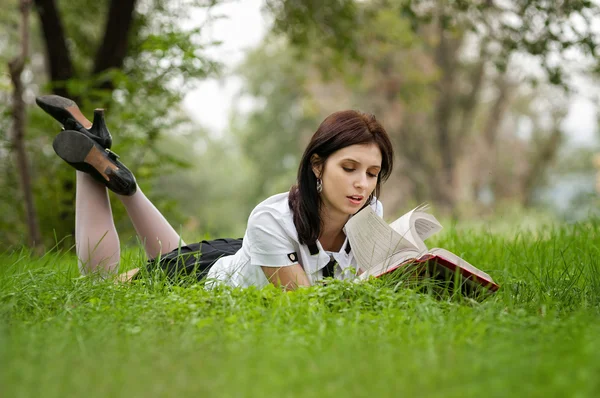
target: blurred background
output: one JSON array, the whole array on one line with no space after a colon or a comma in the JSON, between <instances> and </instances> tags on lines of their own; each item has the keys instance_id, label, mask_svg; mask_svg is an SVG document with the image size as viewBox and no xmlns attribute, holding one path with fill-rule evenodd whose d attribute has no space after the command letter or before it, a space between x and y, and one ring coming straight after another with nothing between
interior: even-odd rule
<instances>
[{"instance_id":1,"label":"blurred background","mask_svg":"<svg viewBox=\"0 0 600 398\"><path fill-rule=\"evenodd\" d=\"M267 196L288 190L295 180L296 169L306 143L324 117L337 110L352 108L376 114L391 136L396 150L396 167L381 196L388 221L425 201L431 204L437 217L470 222L501 219L510 227L534 220L573 222L600 215L600 151L598 125L600 14L598 4L592 1L478 0L176 0L0 0L0 180L0 240L8 249L28 245L40 250L73 246L75 174L52 150L51 143L61 126L35 106L36 95L53 93L74 99L90 120L94 108L104 108L114 140L113 149L136 175L139 185L189 243L207 237L242 236L250 210ZM111 196L116 224L124 243L135 243L134 231L120 203Z\"/></svg>"}]
</instances>

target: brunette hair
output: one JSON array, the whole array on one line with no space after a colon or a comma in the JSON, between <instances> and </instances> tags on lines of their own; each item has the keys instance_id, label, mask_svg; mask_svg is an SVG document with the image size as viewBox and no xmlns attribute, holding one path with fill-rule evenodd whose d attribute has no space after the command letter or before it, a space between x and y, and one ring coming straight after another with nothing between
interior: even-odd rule
<instances>
[{"instance_id":1,"label":"brunette hair","mask_svg":"<svg viewBox=\"0 0 600 398\"><path fill-rule=\"evenodd\" d=\"M371 144L376 144L380 149L382 156L381 170L378 174L377 184L374 192L375 196L379 196L382 182L386 181L392 171L394 154L392 145L388 135L383 127L376 119L374 115L352 110L346 110L333 113L324 120L312 137L303 155L299 166L296 185L291 188L288 199L293 215L293 219L298 235L300 243L310 245L315 243L319 236L321 228L320 210L321 200L316 187L316 177L313 171L314 162L313 155L318 155L318 164L323 165L331 154L341 149L352 145ZM366 205L370 203L373 195L371 195Z\"/></svg>"}]
</instances>

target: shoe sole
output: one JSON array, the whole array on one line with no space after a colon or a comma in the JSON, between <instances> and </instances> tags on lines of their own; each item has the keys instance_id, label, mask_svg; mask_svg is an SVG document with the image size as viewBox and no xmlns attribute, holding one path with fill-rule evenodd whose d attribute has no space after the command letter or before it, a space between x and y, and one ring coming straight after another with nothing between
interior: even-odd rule
<instances>
[{"instance_id":1,"label":"shoe sole","mask_svg":"<svg viewBox=\"0 0 600 398\"><path fill-rule=\"evenodd\" d=\"M36 102L44 111L52 116L64 126L66 122L69 118L73 119L80 123L83 127L87 129L91 128L92 124L82 113L76 103L69 99L55 95L47 95L45 96L37 97Z\"/></svg>"},{"instance_id":2,"label":"shoe sole","mask_svg":"<svg viewBox=\"0 0 600 398\"><path fill-rule=\"evenodd\" d=\"M111 181L109 175L114 176L119 168L113 164L104 151L100 149L98 144L86 136L78 132L70 130L66 130L58 134L53 142L53 147L56 153L64 160L78 170L92 174L96 173L108 182Z\"/></svg>"}]
</instances>

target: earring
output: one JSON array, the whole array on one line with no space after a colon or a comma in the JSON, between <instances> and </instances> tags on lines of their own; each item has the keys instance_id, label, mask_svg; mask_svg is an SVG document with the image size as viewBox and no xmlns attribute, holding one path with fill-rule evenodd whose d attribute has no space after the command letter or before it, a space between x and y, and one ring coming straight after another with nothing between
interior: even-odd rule
<instances>
[{"instance_id":1,"label":"earring","mask_svg":"<svg viewBox=\"0 0 600 398\"><path fill-rule=\"evenodd\" d=\"M322 184L322 180L319 178L317 178L316 183L316 187L317 193L321 193L323 189Z\"/></svg>"}]
</instances>

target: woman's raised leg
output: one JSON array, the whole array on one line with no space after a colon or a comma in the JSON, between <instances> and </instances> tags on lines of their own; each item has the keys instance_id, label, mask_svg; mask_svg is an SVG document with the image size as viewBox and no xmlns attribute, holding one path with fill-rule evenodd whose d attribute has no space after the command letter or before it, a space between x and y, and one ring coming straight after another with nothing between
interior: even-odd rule
<instances>
[{"instance_id":1,"label":"woman's raised leg","mask_svg":"<svg viewBox=\"0 0 600 398\"><path fill-rule=\"evenodd\" d=\"M123 203L149 258L153 259L174 249L183 244L179 235L137 186L133 175L110 149L113 140L105 124L103 110L94 111L94 123L90 123L72 100L54 95L36 97L38 105L68 129L60 133L53 141L53 148L58 155L77 170L76 238L78 255L80 254L80 265L83 272L95 270L99 267L112 271L116 270L119 258L119 243L114 224L106 187L114 191Z\"/></svg>"},{"instance_id":2,"label":"woman's raised leg","mask_svg":"<svg viewBox=\"0 0 600 398\"><path fill-rule=\"evenodd\" d=\"M79 261L79 268L83 275L92 272L99 272L106 275L117 274L120 257L120 242L114 224L111 208L106 187L84 172L76 171L76 219L75 232L76 250Z\"/></svg>"},{"instance_id":3,"label":"woman's raised leg","mask_svg":"<svg viewBox=\"0 0 600 398\"><path fill-rule=\"evenodd\" d=\"M180 236L159 211L144 194L138 186L136 191L132 196L118 195L125 208L140 239L144 245L146 253L150 259L156 258L160 255L165 254L177 248L181 245L185 245Z\"/></svg>"}]
</instances>

